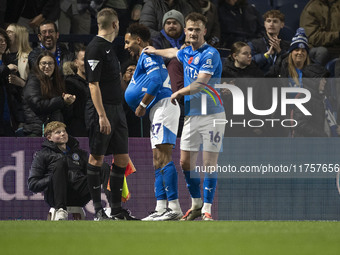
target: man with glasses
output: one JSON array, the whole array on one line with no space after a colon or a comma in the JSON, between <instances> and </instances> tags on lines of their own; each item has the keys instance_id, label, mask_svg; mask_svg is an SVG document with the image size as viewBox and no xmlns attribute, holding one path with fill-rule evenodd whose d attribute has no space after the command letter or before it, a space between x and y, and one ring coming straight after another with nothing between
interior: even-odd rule
<instances>
[{"instance_id":1,"label":"man with glasses","mask_svg":"<svg viewBox=\"0 0 340 255\"><path fill-rule=\"evenodd\" d=\"M28 57L30 68L33 67L37 58L42 51L47 50L51 52L55 57L57 61L58 66L62 67L64 63L68 61L72 61L74 57L72 53L68 51L68 49L62 44L57 43L59 36L58 28L54 22L49 20L44 20L40 25L38 31L38 37L40 42L38 46L32 50Z\"/></svg>"}]
</instances>

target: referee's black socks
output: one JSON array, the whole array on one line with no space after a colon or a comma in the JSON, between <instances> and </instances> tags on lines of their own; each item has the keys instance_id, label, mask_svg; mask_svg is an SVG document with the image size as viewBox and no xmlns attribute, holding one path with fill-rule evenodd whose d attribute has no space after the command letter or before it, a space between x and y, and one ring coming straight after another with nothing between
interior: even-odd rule
<instances>
[{"instance_id":1,"label":"referee's black socks","mask_svg":"<svg viewBox=\"0 0 340 255\"><path fill-rule=\"evenodd\" d=\"M127 167L123 168L116 166L118 165L112 164L112 170L110 174L110 187L112 195L112 210L111 214L115 214L119 212L121 209L122 190L124 179L124 177L126 168Z\"/></svg>"},{"instance_id":2,"label":"referee's black socks","mask_svg":"<svg viewBox=\"0 0 340 255\"><path fill-rule=\"evenodd\" d=\"M98 212L101 208L102 210L101 199L101 178L100 180L101 167L97 166L94 166L88 163L87 166L87 177L88 187L93 201L94 209L95 207L95 212Z\"/></svg>"}]
</instances>

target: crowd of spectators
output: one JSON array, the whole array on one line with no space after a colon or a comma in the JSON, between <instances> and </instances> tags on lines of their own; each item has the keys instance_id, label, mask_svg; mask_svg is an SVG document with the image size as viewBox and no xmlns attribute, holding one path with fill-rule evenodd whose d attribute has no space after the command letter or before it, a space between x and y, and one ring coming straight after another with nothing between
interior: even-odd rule
<instances>
[{"instance_id":1,"label":"crowd of spectators","mask_svg":"<svg viewBox=\"0 0 340 255\"><path fill-rule=\"evenodd\" d=\"M337 126L340 107L340 91L338 79L329 80L322 87L302 79L309 78L320 78L319 83L325 83L321 78L339 77L340 62L333 60L340 57L340 0L309 0L301 14L300 25L292 39L282 38L281 33L285 26L285 14L276 9L261 13L245 0L221 0L217 1L201 0L88 0L37 0L33 1L17 0L6 1L0 0L0 7L0 114L0 136L42 136L46 124L52 121L61 121L66 123L68 133L73 136L87 136L85 107L89 96L88 85L84 72L84 53L87 46L80 42L73 45L59 42L59 35L76 34L95 35L96 26L94 17L100 8L109 7L115 9L119 16L121 42L128 26L134 22L139 22L150 28L152 44L159 49L173 47L178 49L186 45L184 22L186 14L194 11L205 15L208 20L205 38L207 42L221 51L230 53L229 57L222 57L224 65L222 77L225 82L238 86L246 95L248 87L253 89L254 105L261 109L270 108L271 88L261 86L259 79L267 77L274 78L285 78L274 86L307 88L312 91L313 108L320 104L323 108L315 112L324 123L330 123L329 115L334 116L335 122L327 126L333 127L317 132L311 132L304 128L315 120L311 119L291 129L269 131L265 128L227 128L225 136L322 136L338 136ZM149 125L148 118L137 118L129 108L125 107L130 136L137 137L149 136ZM118 47L117 55L121 63L122 87L125 92L137 64L122 49L122 42ZM183 88L183 66L175 59L163 59L168 69L173 92ZM235 117L232 112L233 98L229 90L222 90L221 94L226 108L227 119ZM180 136L184 115L183 102L179 102L182 110L179 132ZM29 42L29 34L34 35L38 38L38 43ZM299 112L290 109L290 116L300 118ZM255 117L248 113L242 116L246 119ZM327 116L318 113L329 111ZM326 68L333 68L331 72L327 72ZM333 59L332 66L328 64Z\"/></svg>"}]
</instances>

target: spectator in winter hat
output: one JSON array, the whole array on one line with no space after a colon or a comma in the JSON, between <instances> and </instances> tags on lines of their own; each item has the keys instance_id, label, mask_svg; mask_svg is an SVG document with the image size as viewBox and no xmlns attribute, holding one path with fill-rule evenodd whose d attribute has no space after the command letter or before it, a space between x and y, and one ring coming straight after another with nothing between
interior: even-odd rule
<instances>
[{"instance_id":1,"label":"spectator in winter hat","mask_svg":"<svg viewBox=\"0 0 340 255\"><path fill-rule=\"evenodd\" d=\"M292 41L289 48L288 52L290 53L294 50L298 48L303 49L304 49L308 52L309 52L308 39L303 28L298 28L296 32L296 33L292 39Z\"/></svg>"},{"instance_id":2,"label":"spectator in winter hat","mask_svg":"<svg viewBox=\"0 0 340 255\"><path fill-rule=\"evenodd\" d=\"M183 44L185 40L184 27L184 17L181 12L177 11L173 9L164 14L162 24L163 28L160 32L160 34L152 38L153 45L156 49L175 48L180 49ZM165 63L167 64L169 60Z\"/></svg>"}]
</instances>

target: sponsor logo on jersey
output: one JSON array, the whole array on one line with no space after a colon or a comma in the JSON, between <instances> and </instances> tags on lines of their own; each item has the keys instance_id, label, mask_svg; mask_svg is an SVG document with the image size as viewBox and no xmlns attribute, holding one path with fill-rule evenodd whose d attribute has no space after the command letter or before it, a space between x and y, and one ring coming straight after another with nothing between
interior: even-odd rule
<instances>
[{"instance_id":1,"label":"sponsor logo on jersey","mask_svg":"<svg viewBox=\"0 0 340 255\"><path fill-rule=\"evenodd\" d=\"M194 60L194 64L197 65L199 62L199 57L197 56Z\"/></svg>"},{"instance_id":2,"label":"sponsor logo on jersey","mask_svg":"<svg viewBox=\"0 0 340 255\"><path fill-rule=\"evenodd\" d=\"M185 70L186 75L192 79L196 79L198 75L198 71L196 69L189 66L187 66L186 65Z\"/></svg>"}]
</instances>

